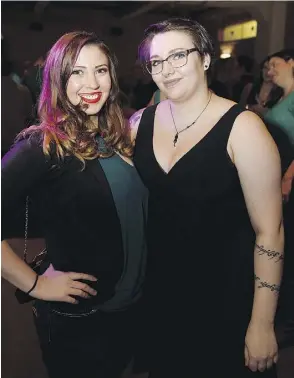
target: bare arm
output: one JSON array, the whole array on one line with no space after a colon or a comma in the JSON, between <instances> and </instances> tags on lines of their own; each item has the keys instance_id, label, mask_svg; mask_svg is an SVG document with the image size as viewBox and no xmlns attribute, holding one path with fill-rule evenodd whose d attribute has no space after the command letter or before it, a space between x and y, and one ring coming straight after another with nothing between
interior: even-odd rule
<instances>
[{"instance_id":1,"label":"bare arm","mask_svg":"<svg viewBox=\"0 0 294 378\"><path fill-rule=\"evenodd\" d=\"M275 315L278 297L282 274L284 241L284 234L282 218L281 171L279 154L275 144L261 120L251 112L244 112L237 119L230 138L230 144L239 176L251 222L256 234L256 243L254 253L255 290L251 321L252 322L273 324Z\"/></svg>"},{"instance_id":2,"label":"bare arm","mask_svg":"<svg viewBox=\"0 0 294 378\"><path fill-rule=\"evenodd\" d=\"M71 272L69 273L63 273L52 278L44 276L40 276L34 289L30 294L32 297L44 300L70 302L68 303L76 304L79 302L72 295L90 299L90 295L95 295L98 293L88 285L77 280L82 280L96 281L96 278L88 274ZM22 260L15 253L6 240L1 241L1 276L16 287L25 292L27 292L32 288L37 276L35 272Z\"/></svg>"},{"instance_id":3,"label":"bare arm","mask_svg":"<svg viewBox=\"0 0 294 378\"><path fill-rule=\"evenodd\" d=\"M36 277L36 273L14 253L14 252L6 240L1 242L1 271L2 277L18 288L25 292L29 291L33 285L35 281Z\"/></svg>"}]
</instances>

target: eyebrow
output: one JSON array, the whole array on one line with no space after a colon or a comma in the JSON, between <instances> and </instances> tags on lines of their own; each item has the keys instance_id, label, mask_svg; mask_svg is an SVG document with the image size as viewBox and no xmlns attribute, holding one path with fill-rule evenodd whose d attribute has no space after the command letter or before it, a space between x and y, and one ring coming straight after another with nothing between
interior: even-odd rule
<instances>
[{"instance_id":1,"label":"eyebrow","mask_svg":"<svg viewBox=\"0 0 294 378\"><path fill-rule=\"evenodd\" d=\"M171 54L178 51L187 50L187 48L183 48L185 47L181 48L176 48L169 51L168 54ZM149 58L151 59L156 57L156 58L160 57L157 55L153 55Z\"/></svg>"},{"instance_id":2,"label":"eyebrow","mask_svg":"<svg viewBox=\"0 0 294 378\"><path fill-rule=\"evenodd\" d=\"M76 65L75 64L74 68L82 68L87 69L87 67L86 66ZM100 64L102 65L95 66L95 70L96 69L103 66L107 66L108 68L108 64L104 63L106 64Z\"/></svg>"}]
</instances>

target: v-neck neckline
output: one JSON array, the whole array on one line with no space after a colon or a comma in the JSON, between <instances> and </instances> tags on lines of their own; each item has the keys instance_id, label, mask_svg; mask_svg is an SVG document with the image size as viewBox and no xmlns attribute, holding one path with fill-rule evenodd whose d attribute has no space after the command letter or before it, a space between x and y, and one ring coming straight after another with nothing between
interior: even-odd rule
<instances>
[{"instance_id":1,"label":"v-neck neckline","mask_svg":"<svg viewBox=\"0 0 294 378\"><path fill-rule=\"evenodd\" d=\"M218 125L223 119L237 104L235 104L225 112L210 130L194 145L174 163L168 171L165 171L162 166L159 162L156 156L154 149L154 133L156 109L155 108L153 122L151 133L152 135L151 141L152 145L152 154L155 161L157 165L160 170L165 176L169 176L174 170L180 164L182 160L188 157L197 147L203 143Z\"/></svg>"}]
</instances>

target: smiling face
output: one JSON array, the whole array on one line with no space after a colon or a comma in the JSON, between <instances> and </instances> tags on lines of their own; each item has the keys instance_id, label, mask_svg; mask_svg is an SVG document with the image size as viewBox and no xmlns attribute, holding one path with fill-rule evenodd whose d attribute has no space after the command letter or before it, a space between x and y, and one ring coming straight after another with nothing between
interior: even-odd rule
<instances>
[{"instance_id":1,"label":"smiling face","mask_svg":"<svg viewBox=\"0 0 294 378\"><path fill-rule=\"evenodd\" d=\"M111 88L111 79L109 69L109 64L107 56L104 53L97 45L85 45L80 51L80 52L73 68L69 79L67 83L66 92L69 101L75 106L81 104L83 109L87 115L96 115L104 105L109 96Z\"/></svg>"},{"instance_id":2,"label":"smiling face","mask_svg":"<svg viewBox=\"0 0 294 378\"><path fill-rule=\"evenodd\" d=\"M294 60L292 59L286 61L283 59L279 57L272 57L269 62L269 71L268 73L272 80L275 84L281 87L285 87L289 81L293 80Z\"/></svg>"},{"instance_id":3,"label":"smiling face","mask_svg":"<svg viewBox=\"0 0 294 378\"><path fill-rule=\"evenodd\" d=\"M206 75L204 65L210 65L210 57L206 56L203 60L197 51L192 51L187 57L187 63L181 67L175 68L172 64L183 59L183 52L195 48L193 41L190 35L182 31L170 31L155 35L150 44L150 64L156 66L159 61L170 57L168 61L163 62L163 68L161 72L155 75L151 75L154 81L166 97L174 101L182 101L189 98L202 89L207 87Z\"/></svg>"}]
</instances>

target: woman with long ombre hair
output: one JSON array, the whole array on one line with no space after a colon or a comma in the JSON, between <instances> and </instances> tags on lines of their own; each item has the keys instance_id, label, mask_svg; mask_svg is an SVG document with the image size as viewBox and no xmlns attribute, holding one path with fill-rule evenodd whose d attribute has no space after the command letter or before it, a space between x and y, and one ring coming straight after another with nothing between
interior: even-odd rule
<instances>
[{"instance_id":1,"label":"woman with long ombre hair","mask_svg":"<svg viewBox=\"0 0 294 378\"><path fill-rule=\"evenodd\" d=\"M42 90L39 101L39 112L40 125L31 127L20 134L14 146L5 156L2 161L2 276L19 289L34 298L34 317L44 361L50 378L68 377L75 378L91 377L108 378L118 378L130 359L133 352L135 320L145 268L146 249L144 240L145 210L147 193L130 160L133 150L118 102L119 92L115 70L116 61L109 49L95 34L84 32L73 32L64 35L55 43L48 55L44 69ZM40 276L14 253L6 239L19 236L13 224L28 197L35 212L31 213L39 225L46 244L49 267L44 274Z\"/></svg>"}]
</instances>

